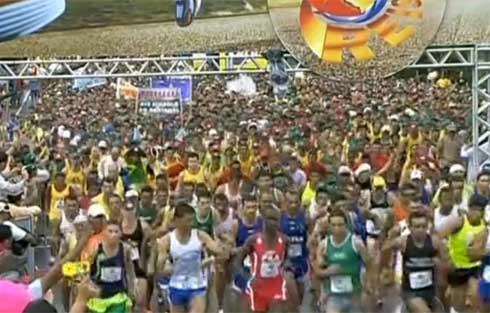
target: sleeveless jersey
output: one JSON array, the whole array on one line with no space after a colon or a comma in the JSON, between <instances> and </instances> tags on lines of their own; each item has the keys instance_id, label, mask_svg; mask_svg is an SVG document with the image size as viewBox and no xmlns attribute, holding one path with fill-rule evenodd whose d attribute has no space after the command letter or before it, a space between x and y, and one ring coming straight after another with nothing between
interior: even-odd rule
<instances>
[{"instance_id":1,"label":"sleeveless jersey","mask_svg":"<svg viewBox=\"0 0 490 313\"><path fill-rule=\"evenodd\" d=\"M437 232L441 231L444 225L447 225L448 222L455 219L459 217L458 211L456 206L454 206L451 211L448 215L444 215L440 213L440 208L435 209L434 214L434 228Z\"/></svg>"},{"instance_id":2,"label":"sleeveless jersey","mask_svg":"<svg viewBox=\"0 0 490 313\"><path fill-rule=\"evenodd\" d=\"M173 272L170 278L169 285L170 287L183 290L192 290L206 288L207 286L207 280L201 268L202 254L202 244L199 239L197 229L192 229L190 238L187 243L183 244L177 239L176 232L175 230L170 233L170 254L173 264Z\"/></svg>"},{"instance_id":3,"label":"sleeveless jersey","mask_svg":"<svg viewBox=\"0 0 490 313\"><path fill-rule=\"evenodd\" d=\"M239 158L240 165L242 174L248 178L251 178L253 166L254 164L254 159L252 155L250 154L247 160L242 160Z\"/></svg>"},{"instance_id":4,"label":"sleeveless jersey","mask_svg":"<svg viewBox=\"0 0 490 313\"><path fill-rule=\"evenodd\" d=\"M69 196L70 190L69 185L68 185L61 191L57 191L54 185L52 185L51 188L51 193L49 217L52 219L60 219L61 217L61 210L63 209L64 203L64 199Z\"/></svg>"},{"instance_id":5,"label":"sleeveless jersey","mask_svg":"<svg viewBox=\"0 0 490 313\"><path fill-rule=\"evenodd\" d=\"M224 193L228 200L228 202L230 206L236 208L236 212L240 212L242 208L242 198L240 193L241 185L242 187L242 182L240 182L238 187L238 191L237 194L233 195L231 194L229 186L229 183L226 183L224 189Z\"/></svg>"},{"instance_id":6,"label":"sleeveless jersey","mask_svg":"<svg viewBox=\"0 0 490 313\"><path fill-rule=\"evenodd\" d=\"M94 262L91 266L91 275L92 279L101 289L101 298L109 298L119 293L127 291L126 272L124 260L124 249L122 243L120 243L118 253L114 256L110 258L106 258L105 253L102 248L102 244L99 245Z\"/></svg>"},{"instance_id":7,"label":"sleeveless jersey","mask_svg":"<svg viewBox=\"0 0 490 313\"><path fill-rule=\"evenodd\" d=\"M67 184L76 184L81 186L81 188L85 188L86 177L84 172L82 168L77 171L74 170L69 166L66 173L66 180Z\"/></svg>"},{"instance_id":8,"label":"sleeveless jersey","mask_svg":"<svg viewBox=\"0 0 490 313\"><path fill-rule=\"evenodd\" d=\"M467 253L467 249L468 245L474 237L477 234L484 230L485 226L482 219L479 225L475 226L471 225L465 215L464 219L463 226L457 233L449 235L449 255L452 262L457 269L466 269L476 267L482 263L479 261L471 261Z\"/></svg>"},{"instance_id":9,"label":"sleeveless jersey","mask_svg":"<svg viewBox=\"0 0 490 313\"><path fill-rule=\"evenodd\" d=\"M238 226L236 242L236 246L239 247L243 246L243 245L248 238L250 236L261 231L263 226L263 219L260 217L257 218L255 223L254 224L249 226L244 224L243 220L239 217L238 218Z\"/></svg>"},{"instance_id":10,"label":"sleeveless jersey","mask_svg":"<svg viewBox=\"0 0 490 313\"><path fill-rule=\"evenodd\" d=\"M327 250L324 259L328 266L335 265L340 265L341 271L339 274L330 276L324 283L324 287L328 292L330 294L348 294L359 293L361 290L361 283L360 276L362 264L361 258L355 247L354 236L349 232L343 242L338 245L334 243L332 237L328 236L325 241Z\"/></svg>"},{"instance_id":11,"label":"sleeveless jersey","mask_svg":"<svg viewBox=\"0 0 490 313\"><path fill-rule=\"evenodd\" d=\"M226 219L224 221L220 221L214 230L215 233L218 237L222 235L222 234L231 233L234 219L233 214L233 209L230 207L228 210L228 214Z\"/></svg>"},{"instance_id":12,"label":"sleeveless jersey","mask_svg":"<svg viewBox=\"0 0 490 313\"><path fill-rule=\"evenodd\" d=\"M73 222L68 221L68 220L65 214L65 211L61 211L61 215L60 228L60 232L63 236L67 236L71 233L73 233L75 232L75 228Z\"/></svg>"},{"instance_id":13,"label":"sleeveless jersey","mask_svg":"<svg viewBox=\"0 0 490 313\"><path fill-rule=\"evenodd\" d=\"M310 187L310 182L308 181L302 194L301 201L301 203L304 208L308 208L311 203L315 198L316 194L316 190Z\"/></svg>"},{"instance_id":14,"label":"sleeveless jersey","mask_svg":"<svg viewBox=\"0 0 490 313\"><path fill-rule=\"evenodd\" d=\"M212 211L211 213L211 209L207 217L203 220L200 219L197 212L194 214L193 227L194 228L202 231L206 233L212 237L213 239L214 235L213 226L214 224Z\"/></svg>"},{"instance_id":15,"label":"sleeveless jersey","mask_svg":"<svg viewBox=\"0 0 490 313\"><path fill-rule=\"evenodd\" d=\"M204 167L200 167L198 173L192 174L194 173L190 173L190 171L186 169L184 172L183 182L186 183L200 184L205 183Z\"/></svg>"},{"instance_id":16,"label":"sleeveless jersey","mask_svg":"<svg viewBox=\"0 0 490 313\"><path fill-rule=\"evenodd\" d=\"M279 234L273 249L272 250L268 250L264 241L263 234L259 233L255 240L252 247L251 260L251 269L252 279L255 286L263 284L264 287L275 282L279 283L283 281L283 266L286 250L286 244Z\"/></svg>"},{"instance_id":17,"label":"sleeveless jersey","mask_svg":"<svg viewBox=\"0 0 490 313\"><path fill-rule=\"evenodd\" d=\"M122 233L121 239L129 245L131 249L130 252L130 257L133 262L134 267L136 275L139 277L145 273L141 267L139 262L140 258L140 252L142 249L142 244L144 237L143 229L141 220L139 218L136 223L137 223L135 230L131 233Z\"/></svg>"},{"instance_id":18,"label":"sleeveless jersey","mask_svg":"<svg viewBox=\"0 0 490 313\"><path fill-rule=\"evenodd\" d=\"M263 219L260 217L256 218L255 223L249 226L244 224L242 218L238 217L238 226L236 238L236 246L241 247L251 235L253 235L261 231L263 226ZM250 256L247 255L243 261L242 265L245 275L239 272L234 274L233 279L233 287L236 291L244 293L248 286L250 270L251 265Z\"/></svg>"},{"instance_id":19,"label":"sleeveless jersey","mask_svg":"<svg viewBox=\"0 0 490 313\"><path fill-rule=\"evenodd\" d=\"M291 218L286 213L282 211L280 219L280 231L287 236L289 241L288 245L287 256L295 268L297 268L307 271L308 263L307 236L307 230L304 212L298 212L295 217Z\"/></svg>"},{"instance_id":20,"label":"sleeveless jersey","mask_svg":"<svg viewBox=\"0 0 490 313\"><path fill-rule=\"evenodd\" d=\"M404 291L417 291L433 289L435 288L434 281L434 273L435 265L433 259L436 255L436 251L433 245L430 235L427 234L422 249L416 246L411 235L410 234L407 238L406 248L403 254L403 272L402 287Z\"/></svg>"},{"instance_id":21,"label":"sleeveless jersey","mask_svg":"<svg viewBox=\"0 0 490 313\"><path fill-rule=\"evenodd\" d=\"M395 276L396 281L400 283L401 281L402 283L403 273L403 257L401 252L399 251L395 251L393 255L393 261ZM400 231L402 236L408 236L412 233L411 232L409 228L408 221L405 219L398 222L398 226L400 227ZM431 226L431 222L429 225L429 229L427 232L428 235L430 232Z\"/></svg>"}]
</instances>

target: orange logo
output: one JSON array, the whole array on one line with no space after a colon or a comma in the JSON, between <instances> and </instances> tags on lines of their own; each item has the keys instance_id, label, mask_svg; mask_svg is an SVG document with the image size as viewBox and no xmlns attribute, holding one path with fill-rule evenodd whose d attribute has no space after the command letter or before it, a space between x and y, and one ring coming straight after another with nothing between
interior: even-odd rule
<instances>
[{"instance_id":1,"label":"orange logo","mask_svg":"<svg viewBox=\"0 0 490 313\"><path fill-rule=\"evenodd\" d=\"M393 48L412 37L416 30L415 24L421 22L423 15L422 0L303 0L300 9L300 26L303 37L310 49L325 62L338 64L343 62L342 54L347 51L358 61L367 61L376 57L371 47L373 36L378 36ZM408 25L400 25L400 18L410 21Z\"/></svg>"}]
</instances>

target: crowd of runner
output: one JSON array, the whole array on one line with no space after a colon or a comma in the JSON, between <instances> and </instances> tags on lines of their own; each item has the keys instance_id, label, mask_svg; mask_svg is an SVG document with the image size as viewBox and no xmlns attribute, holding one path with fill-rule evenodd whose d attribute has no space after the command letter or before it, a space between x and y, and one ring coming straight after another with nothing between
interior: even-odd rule
<instances>
[{"instance_id":1,"label":"crowd of runner","mask_svg":"<svg viewBox=\"0 0 490 313\"><path fill-rule=\"evenodd\" d=\"M490 219L490 166L475 167L471 162L473 154L469 131L470 89L460 74L436 81L423 77L344 85L309 76L294 77L287 98L275 100L267 76L254 76L258 93L253 98L227 92L224 77L195 78L194 104L186 106L182 115L165 120L137 115L133 100L116 99L113 83L82 92L72 90L67 82L44 82L38 105L3 129L0 156L0 312L56 312L55 307L64 312L374 312L490 312L490 242L487 238ZM50 244L51 266L42 274L28 275L25 253L42 242ZM16 225L17 219L32 215L35 226L31 233Z\"/></svg>"}]
</instances>

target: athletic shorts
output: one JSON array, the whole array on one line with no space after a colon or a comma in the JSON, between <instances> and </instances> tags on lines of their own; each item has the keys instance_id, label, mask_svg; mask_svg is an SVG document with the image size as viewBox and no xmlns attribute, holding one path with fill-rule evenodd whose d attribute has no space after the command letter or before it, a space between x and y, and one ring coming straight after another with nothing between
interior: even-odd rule
<instances>
[{"instance_id":1,"label":"athletic shorts","mask_svg":"<svg viewBox=\"0 0 490 313\"><path fill-rule=\"evenodd\" d=\"M478 288L479 296L480 300L485 303L490 303L490 282L486 281L482 278L483 279L480 279Z\"/></svg>"},{"instance_id":2,"label":"athletic shorts","mask_svg":"<svg viewBox=\"0 0 490 313\"><path fill-rule=\"evenodd\" d=\"M308 263L306 262L304 263L293 263L289 266L288 266L287 270L292 272L294 274L294 278L296 281L305 282L307 274L308 274Z\"/></svg>"},{"instance_id":3,"label":"athletic shorts","mask_svg":"<svg viewBox=\"0 0 490 313\"><path fill-rule=\"evenodd\" d=\"M162 290L168 290L169 286L170 278L170 276L160 276L159 278L158 276L157 283L158 287Z\"/></svg>"},{"instance_id":4,"label":"athletic shorts","mask_svg":"<svg viewBox=\"0 0 490 313\"><path fill-rule=\"evenodd\" d=\"M353 301L352 302L353 296L349 295L335 295L331 294L327 296L325 304L325 309L327 312L332 311L347 313L360 313L361 311L359 304Z\"/></svg>"},{"instance_id":5,"label":"athletic shorts","mask_svg":"<svg viewBox=\"0 0 490 313\"><path fill-rule=\"evenodd\" d=\"M251 280L249 281L245 296L253 312L267 312L272 305L278 302L284 301L287 299L286 288L286 281L283 279L275 279L273 280Z\"/></svg>"},{"instance_id":6,"label":"athletic shorts","mask_svg":"<svg viewBox=\"0 0 490 313\"><path fill-rule=\"evenodd\" d=\"M245 294L248 286L249 278L244 277L241 273L238 273L234 275L232 283L232 289L241 294ZM243 271L248 272L247 268Z\"/></svg>"},{"instance_id":7,"label":"athletic shorts","mask_svg":"<svg viewBox=\"0 0 490 313\"><path fill-rule=\"evenodd\" d=\"M422 298L430 308L433 304L436 297L436 293L434 288L429 288L431 289L421 290L403 290L402 293L402 297L406 303L412 299L417 298Z\"/></svg>"},{"instance_id":8,"label":"athletic shorts","mask_svg":"<svg viewBox=\"0 0 490 313\"><path fill-rule=\"evenodd\" d=\"M169 287L168 290L168 301L171 305L175 306L188 307L194 298L198 297L206 297L206 288L192 289L180 289Z\"/></svg>"},{"instance_id":9,"label":"athletic shorts","mask_svg":"<svg viewBox=\"0 0 490 313\"><path fill-rule=\"evenodd\" d=\"M479 279L480 273L480 267L479 266L475 267L466 269L457 269L450 271L449 272L447 278L448 276L448 284L451 286L458 286L466 284L469 280L471 278Z\"/></svg>"}]
</instances>

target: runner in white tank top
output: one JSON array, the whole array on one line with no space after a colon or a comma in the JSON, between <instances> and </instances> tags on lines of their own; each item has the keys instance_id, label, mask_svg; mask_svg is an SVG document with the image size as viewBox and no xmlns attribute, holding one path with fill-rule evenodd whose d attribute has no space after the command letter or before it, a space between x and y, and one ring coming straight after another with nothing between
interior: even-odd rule
<instances>
[{"instance_id":1,"label":"runner in white tank top","mask_svg":"<svg viewBox=\"0 0 490 313\"><path fill-rule=\"evenodd\" d=\"M240 191L242 186L242 182L241 180L238 186L236 194L232 194L229 187L229 183L226 183L224 187L224 193L226 196L228 200L230 207L235 207L237 211L240 211L242 207L242 199Z\"/></svg>"},{"instance_id":2,"label":"runner in white tank top","mask_svg":"<svg viewBox=\"0 0 490 313\"><path fill-rule=\"evenodd\" d=\"M169 252L174 264L173 268L173 272L171 276L169 286L175 288L187 290L193 290L207 287L207 281L201 268L202 254L202 244L198 237L198 232L196 229L192 229L190 238L187 243L183 244L176 238L176 229L170 233L170 247Z\"/></svg>"},{"instance_id":3,"label":"runner in white tank top","mask_svg":"<svg viewBox=\"0 0 490 313\"><path fill-rule=\"evenodd\" d=\"M455 205L447 215L441 213L441 208L439 208L435 209L434 216L434 228L436 232L438 232L442 230L442 228L453 220L457 219L460 215L457 207Z\"/></svg>"},{"instance_id":4,"label":"runner in white tank top","mask_svg":"<svg viewBox=\"0 0 490 313\"><path fill-rule=\"evenodd\" d=\"M180 202L175 206L174 221L175 229L163 237L160 243L157 265L157 271L165 275L170 274L168 297L171 312L179 311L202 312L206 312L207 277L202 269L205 269L208 262L202 260L203 251L208 251L220 257L228 258L230 250L225 247L218 244L206 233L192 228L195 211L193 207L184 202ZM173 262L173 267L169 269L168 262L170 257Z\"/></svg>"},{"instance_id":5,"label":"runner in white tank top","mask_svg":"<svg viewBox=\"0 0 490 313\"><path fill-rule=\"evenodd\" d=\"M434 227L437 232L441 231L442 227L452 220L458 217L460 210L456 204L454 199L453 191L448 184L441 186L439 194L439 200L440 206L434 210Z\"/></svg>"}]
</instances>

